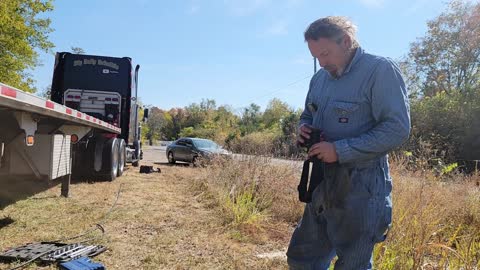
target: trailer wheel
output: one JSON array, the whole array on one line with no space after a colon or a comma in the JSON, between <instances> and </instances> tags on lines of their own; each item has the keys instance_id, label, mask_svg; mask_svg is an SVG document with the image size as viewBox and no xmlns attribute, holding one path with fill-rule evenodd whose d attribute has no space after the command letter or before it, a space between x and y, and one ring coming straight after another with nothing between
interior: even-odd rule
<instances>
[{"instance_id":1,"label":"trailer wheel","mask_svg":"<svg viewBox=\"0 0 480 270\"><path fill-rule=\"evenodd\" d=\"M118 145L119 145L119 149L118 170L117 175L118 177L122 176L124 171L126 160L126 145L124 140L122 139L120 139Z\"/></svg>"},{"instance_id":2,"label":"trailer wheel","mask_svg":"<svg viewBox=\"0 0 480 270\"><path fill-rule=\"evenodd\" d=\"M104 146L103 156L103 160L104 162L102 167L104 172L105 180L110 181L114 181L118 173L119 163L119 151L118 140L115 138L111 138L113 139L108 140Z\"/></svg>"}]
</instances>

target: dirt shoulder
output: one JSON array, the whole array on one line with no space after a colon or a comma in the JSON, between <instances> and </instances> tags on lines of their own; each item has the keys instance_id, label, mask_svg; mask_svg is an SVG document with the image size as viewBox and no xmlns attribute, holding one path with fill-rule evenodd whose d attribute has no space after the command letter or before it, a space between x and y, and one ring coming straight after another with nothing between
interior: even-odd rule
<instances>
[{"instance_id":1,"label":"dirt shoulder","mask_svg":"<svg viewBox=\"0 0 480 270\"><path fill-rule=\"evenodd\" d=\"M198 173L197 168L182 165L168 166L160 152L146 149L144 163L161 169L162 173L140 174L137 168L129 167L124 176L112 182L90 183L76 183L71 186L72 198L64 199L58 197L60 187L56 186L27 199L8 206L4 209L2 215L11 219L12 223L0 229L0 249L22 245L28 242L41 241L69 236L79 233L100 221L111 206L115 199L117 191L121 190L117 204L102 226L106 229L106 236L95 244L107 245L108 251L93 259L101 262L109 269L287 269L286 262L284 257L285 239L264 242L262 244L238 241L232 237L229 228L225 225L217 209L206 196L192 189L192 180ZM9 269L12 265L0 264L0 269ZM32 266L32 269L57 269L53 266L41 268Z\"/></svg>"}]
</instances>

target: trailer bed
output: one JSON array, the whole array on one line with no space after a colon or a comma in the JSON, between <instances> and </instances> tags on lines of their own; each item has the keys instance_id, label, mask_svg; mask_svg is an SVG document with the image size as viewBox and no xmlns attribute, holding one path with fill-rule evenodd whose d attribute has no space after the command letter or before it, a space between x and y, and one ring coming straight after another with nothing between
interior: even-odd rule
<instances>
[{"instance_id":1,"label":"trailer bed","mask_svg":"<svg viewBox=\"0 0 480 270\"><path fill-rule=\"evenodd\" d=\"M34 95L6 85L1 83L0 84L0 109L4 108L18 111L22 111L37 114L41 116L55 118L65 120L70 124L86 126L102 130L116 134L121 134L121 129L109 123L73 109L46 99Z\"/></svg>"}]
</instances>

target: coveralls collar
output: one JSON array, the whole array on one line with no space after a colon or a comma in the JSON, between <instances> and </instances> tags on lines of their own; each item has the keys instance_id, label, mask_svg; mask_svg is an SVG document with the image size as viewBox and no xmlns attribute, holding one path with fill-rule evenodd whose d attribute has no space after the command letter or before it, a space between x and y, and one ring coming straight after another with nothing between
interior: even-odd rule
<instances>
[{"instance_id":1,"label":"coveralls collar","mask_svg":"<svg viewBox=\"0 0 480 270\"><path fill-rule=\"evenodd\" d=\"M364 53L363 49L361 47L357 47L354 56L350 62L346 67L342 75L342 76L349 72L350 72L351 68L355 65Z\"/></svg>"},{"instance_id":2,"label":"coveralls collar","mask_svg":"<svg viewBox=\"0 0 480 270\"><path fill-rule=\"evenodd\" d=\"M339 77L335 77L331 75L331 74L327 72L331 79L337 80L339 79L349 72L352 68L359 60L364 53L364 50L360 47L359 47L355 49L355 53L353 57L349 63L346 67L343 72Z\"/></svg>"}]
</instances>

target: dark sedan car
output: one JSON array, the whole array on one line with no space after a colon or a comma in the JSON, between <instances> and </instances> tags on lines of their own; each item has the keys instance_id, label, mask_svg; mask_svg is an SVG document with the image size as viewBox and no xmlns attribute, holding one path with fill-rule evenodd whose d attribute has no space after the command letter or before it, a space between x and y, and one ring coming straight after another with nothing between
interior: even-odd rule
<instances>
[{"instance_id":1,"label":"dark sedan car","mask_svg":"<svg viewBox=\"0 0 480 270\"><path fill-rule=\"evenodd\" d=\"M178 161L193 163L195 164L200 159L209 159L215 155L230 156L231 154L230 152L224 149L219 145L212 141L207 139L196 138L192 138L184 137L186 138L181 138L175 141L171 144L167 146L166 153L168 162L172 164Z\"/></svg>"}]
</instances>

